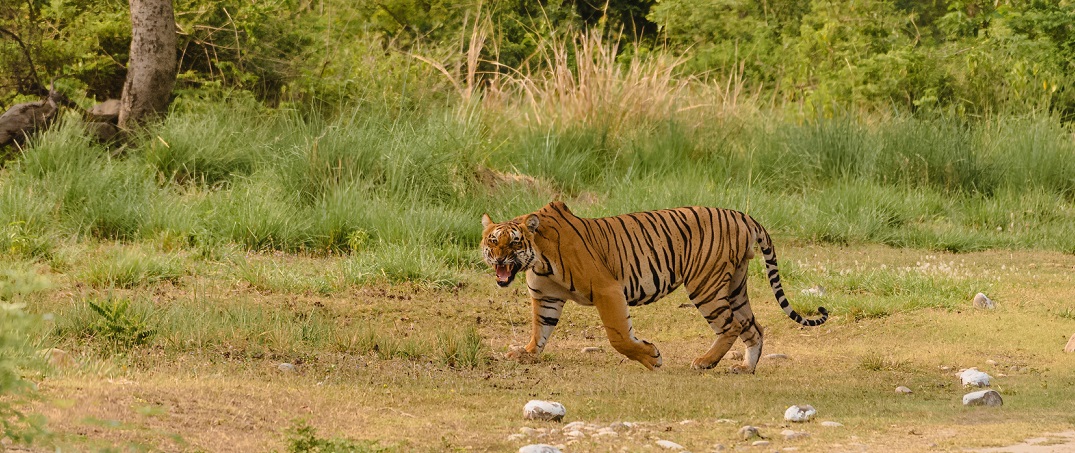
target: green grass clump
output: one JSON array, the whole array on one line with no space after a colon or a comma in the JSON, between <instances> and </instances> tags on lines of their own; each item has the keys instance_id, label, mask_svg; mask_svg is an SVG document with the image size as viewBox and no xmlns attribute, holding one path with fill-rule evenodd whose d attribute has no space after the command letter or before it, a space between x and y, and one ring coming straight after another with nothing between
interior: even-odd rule
<instances>
[{"instance_id":1,"label":"green grass clump","mask_svg":"<svg viewBox=\"0 0 1075 453\"><path fill-rule=\"evenodd\" d=\"M145 285L163 281L177 282L188 271L183 262L177 255L159 253L134 247L115 247L107 250L86 272L82 279L92 287L99 288L130 288L141 285Z\"/></svg>"},{"instance_id":2,"label":"green grass clump","mask_svg":"<svg viewBox=\"0 0 1075 453\"><path fill-rule=\"evenodd\" d=\"M473 327L460 332L443 332L438 335L438 353L440 362L446 366L455 368L468 369L476 368L483 365L489 360L488 353L482 342L482 338Z\"/></svg>"},{"instance_id":3,"label":"green grass clump","mask_svg":"<svg viewBox=\"0 0 1075 453\"><path fill-rule=\"evenodd\" d=\"M373 453L397 451L393 448L380 446L375 442L359 441L337 438L326 438L318 436L317 431L305 421L299 421L296 425L287 430L287 452L292 453Z\"/></svg>"}]
</instances>

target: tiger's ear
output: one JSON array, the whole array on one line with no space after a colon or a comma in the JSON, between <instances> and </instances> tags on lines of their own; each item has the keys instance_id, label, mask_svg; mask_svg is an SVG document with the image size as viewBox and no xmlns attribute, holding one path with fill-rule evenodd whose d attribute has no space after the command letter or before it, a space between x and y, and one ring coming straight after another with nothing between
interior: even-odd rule
<instances>
[{"instance_id":1,"label":"tiger's ear","mask_svg":"<svg viewBox=\"0 0 1075 453\"><path fill-rule=\"evenodd\" d=\"M487 228L494 223L487 213L483 213L483 214L481 219L483 228Z\"/></svg>"},{"instance_id":2,"label":"tiger's ear","mask_svg":"<svg viewBox=\"0 0 1075 453\"><path fill-rule=\"evenodd\" d=\"M535 233L537 230L540 222L538 216L534 214L530 214L524 219L524 223L526 227L531 233Z\"/></svg>"}]
</instances>

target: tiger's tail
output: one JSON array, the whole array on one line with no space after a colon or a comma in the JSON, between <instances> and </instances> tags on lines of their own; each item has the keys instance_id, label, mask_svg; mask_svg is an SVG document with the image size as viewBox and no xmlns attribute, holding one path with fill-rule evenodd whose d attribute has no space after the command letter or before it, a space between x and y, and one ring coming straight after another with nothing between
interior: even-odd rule
<instances>
[{"instance_id":1,"label":"tiger's tail","mask_svg":"<svg viewBox=\"0 0 1075 453\"><path fill-rule=\"evenodd\" d=\"M817 326L825 323L828 318L828 311L823 307L818 307L816 311L822 315L819 318L811 319L804 318L791 307L785 295L781 285L777 261L771 238L766 230L755 221L757 241L764 257L766 268L768 278L775 297L783 311L794 321L804 326Z\"/></svg>"}]
</instances>

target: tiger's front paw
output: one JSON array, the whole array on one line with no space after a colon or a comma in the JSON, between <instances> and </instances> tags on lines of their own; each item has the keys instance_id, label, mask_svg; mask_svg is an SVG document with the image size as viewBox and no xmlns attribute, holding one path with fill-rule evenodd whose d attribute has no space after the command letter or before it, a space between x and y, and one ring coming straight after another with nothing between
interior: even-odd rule
<instances>
[{"instance_id":1,"label":"tiger's front paw","mask_svg":"<svg viewBox=\"0 0 1075 453\"><path fill-rule=\"evenodd\" d=\"M505 354L505 358L517 361L524 364L529 364L539 362L539 352L530 352L524 347L514 346L510 346L509 351Z\"/></svg>"},{"instance_id":2,"label":"tiger's front paw","mask_svg":"<svg viewBox=\"0 0 1075 453\"><path fill-rule=\"evenodd\" d=\"M653 349L648 355L644 356L637 360L649 370L654 370L661 367L663 363L663 358L658 348L653 344L643 340L644 344Z\"/></svg>"}]
</instances>

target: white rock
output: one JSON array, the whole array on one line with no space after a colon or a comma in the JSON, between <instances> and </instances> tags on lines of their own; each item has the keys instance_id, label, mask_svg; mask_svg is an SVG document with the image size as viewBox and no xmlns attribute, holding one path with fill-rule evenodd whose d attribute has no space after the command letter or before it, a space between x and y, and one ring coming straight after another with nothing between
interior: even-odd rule
<instances>
[{"instance_id":1,"label":"white rock","mask_svg":"<svg viewBox=\"0 0 1075 453\"><path fill-rule=\"evenodd\" d=\"M841 423L833 421L822 421L824 422L820 422L821 426L830 427L834 427L832 428L839 427L844 427Z\"/></svg>"},{"instance_id":2,"label":"white rock","mask_svg":"<svg viewBox=\"0 0 1075 453\"><path fill-rule=\"evenodd\" d=\"M789 358L787 355L783 354L770 354L763 356L764 359L773 360L784 360Z\"/></svg>"},{"instance_id":3,"label":"white rock","mask_svg":"<svg viewBox=\"0 0 1075 453\"><path fill-rule=\"evenodd\" d=\"M585 347L581 349L581 352L586 353L598 353L602 351L601 347L596 347L592 346L590 347Z\"/></svg>"},{"instance_id":4,"label":"white rock","mask_svg":"<svg viewBox=\"0 0 1075 453\"><path fill-rule=\"evenodd\" d=\"M975 308L986 309L994 309L996 304L983 293L977 293L974 297L973 301L973 305Z\"/></svg>"},{"instance_id":5,"label":"white rock","mask_svg":"<svg viewBox=\"0 0 1075 453\"><path fill-rule=\"evenodd\" d=\"M981 387L986 387L990 386L991 377L986 373L979 371L975 368L970 368L960 373L959 376L964 387L970 386Z\"/></svg>"},{"instance_id":6,"label":"white rock","mask_svg":"<svg viewBox=\"0 0 1075 453\"><path fill-rule=\"evenodd\" d=\"M525 434L519 433L515 433L517 434L512 434L507 437L508 442L514 442L523 440L529 437Z\"/></svg>"},{"instance_id":7,"label":"white rock","mask_svg":"<svg viewBox=\"0 0 1075 453\"><path fill-rule=\"evenodd\" d=\"M770 441L760 440L752 443L751 445L755 447L767 446L770 445Z\"/></svg>"},{"instance_id":8,"label":"white rock","mask_svg":"<svg viewBox=\"0 0 1075 453\"><path fill-rule=\"evenodd\" d=\"M1064 349L1065 352L1075 352L1075 334L1073 334L1070 338L1066 345Z\"/></svg>"},{"instance_id":9,"label":"white rock","mask_svg":"<svg viewBox=\"0 0 1075 453\"><path fill-rule=\"evenodd\" d=\"M895 390L896 393L901 394L909 394L913 393L912 390L905 386L898 386Z\"/></svg>"},{"instance_id":10,"label":"white rock","mask_svg":"<svg viewBox=\"0 0 1075 453\"><path fill-rule=\"evenodd\" d=\"M549 401L535 400L530 400L524 407L524 418L534 420L561 421L566 414L566 409L561 403Z\"/></svg>"},{"instance_id":11,"label":"white rock","mask_svg":"<svg viewBox=\"0 0 1075 453\"><path fill-rule=\"evenodd\" d=\"M680 422L678 423L681 425L687 425L695 423L695 421L693 420L688 419Z\"/></svg>"},{"instance_id":12,"label":"white rock","mask_svg":"<svg viewBox=\"0 0 1075 453\"><path fill-rule=\"evenodd\" d=\"M948 366L941 366L938 368L942 371L947 372L952 370L952 367Z\"/></svg>"},{"instance_id":13,"label":"white rock","mask_svg":"<svg viewBox=\"0 0 1075 453\"><path fill-rule=\"evenodd\" d=\"M619 434L612 428L606 427L598 430L593 436L606 436L615 437Z\"/></svg>"},{"instance_id":14,"label":"white rock","mask_svg":"<svg viewBox=\"0 0 1075 453\"><path fill-rule=\"evenodd\" d=\"M963 404L966 406L1003 406L1003 401L999 393L994 390L983 390L980 391L969 393L963 396Z\"/></svg>"},{"instance_id":15,"label":"white rock","mask_svg":"<svg viewBox=\"0 0 1075 453\"><path fill-rule=\"evenodd\" d=\"M582 421L575 421L567 424L563 426L563 431L572 430L577 430L582 429L586 427L586 423Z\"/></svg>"},{"instance_id":16,"label":"white rock","mask_svg":"<svg viewBox=\"0 0 1075 453\"><path fill-rule=\"evenodd\" d=\"M785 440L795 440L804 438L809 437L809 433L787 429L786 429L781 432L781 434Z\"/></svg>"},{"instance_id":17,"label":"white rock","mask_svg":"<svg viewBox=\"0 0 1075 453\"><path fill-rule=\"evenodd\" d=\"M560 449L554 446L546 444L532 444L521 447L518 451L518 453L561 453Z\"/></svg>"},{"instance_id":18,"label":"white rock","mask_svg":"<svg viewBox=\"0 0 1075 453\"><path fill-rule=\"evenodd\" d=\"M804 406L793 405L786 410L784 416L785 420L795 422L806 422L813 418L818 411L810 405L802 405Z\"/></svg>"},{"instance_id":19,"label":"white rock","mask_svg":"<svg viewBox=\"0 0 1075 453\"><path fill-rule=\"evenodd\" d=\"M284 362L286 363L280 363L277 367L279 371L287 373L293 372L297 371L295 365L288 363Z\"/></svg>"},{"instance_id":20,"label":"white rock","mask_svg":"<svg viewBox=\"0 0 1075 453\"><path fill-rule=\"evenodd\" d=\"M713 451L715 452L719 452L727 450L726 449L726 447L722 444L715 444L713 447Z\"/></svg>"},{"instance_id":21,"label":"white rock","mask_svg":"<svg viewBox=\"0 0 1075 453\"><path fill-rule=\"evenodd\" d=\"M985 363L992 366L997 366L998 364L998 362L994 360L990 359L988 360L986 360Z\"/></svg>"},{"instance_id":22,"label":"white rock","mask_svg":"<svg viewBox=\"0 0 1075 453\"><path fill-rule=\"evenodd\" d=\"M609 425L609 428L614 430L621 431L626 431L632 429L634 425L633 423L625 422L617 422Z\"/></svg>"},{"instance_id":23,"label":"white rock","mask_svg":"<svg viewBox=\"0 0 1075 453\"><path fill-rule=\"evenodd\" d=\"M750 425L747 425L740 428L737 433L740 438L744 440L748 440L754 437L760 437L760 433L758 428Z\"/></svg>"},{"instance_id":24,"label":"white rock","mask_svg":"<svg viewBox=\"0 0 1075 453\"><path fill-rule=\"evenodd\" d=\"M735 424L739 423L735 420L722 418L715 421L715 423L730 424Z\"/></svg>"},{"instance_id":25,"label":"white rock","mask_svg":"<svg viewBox=\"0 0 1075 453\"><path fill-rule=\"evenodd\" d=\"M678 451L679 450L684 450L685 448L681 445L671 441L660 439L654 442L659 446L665 449L670 450Z\"/></svg>"},{"instance_id":26,"label":"white rock","mask_svg":"<svg viewBox=\"0 0 1075 453\"><path fill-rule=\"evenodd\" d=\"M563 433L564 437L578 438L585 437L585 434L583 432L576 430L569 430L565 429Z\"/></svg>"}]
</instances>

